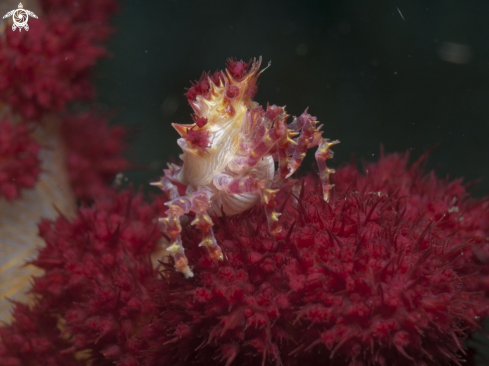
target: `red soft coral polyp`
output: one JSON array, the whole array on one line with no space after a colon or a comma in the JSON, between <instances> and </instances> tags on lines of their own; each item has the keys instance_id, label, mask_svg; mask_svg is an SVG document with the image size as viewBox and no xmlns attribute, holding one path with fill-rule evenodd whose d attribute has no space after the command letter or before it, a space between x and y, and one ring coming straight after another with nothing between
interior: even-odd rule
<instances>
[{"instance_id":1,"label":"red soft coral polyp","mask_svg":"<svg viewBox=\"0 0 489 366\"><path fill-rule=\"evenodd\" d=\"M127 146L126 139L128 132L123 126L109 126L107 117L91 111L86 111L78 115L65 116L61 124L61 128L67 150L66 156L67 166L70 182L76 197L81 200L90 201L113 190L108 184L114 178L116 174L129 168L131 163L122 155Z\"/></svg>"},{"instance_id":2,"label":"red soft coral polyp","mask_svg":"<svg viewBox=\"0 0 489 366\"><path fill-rule=\"evenodd\" d=\"M67 103L76 99L85 100L93 97L94 89L90 82L90 71L97 59L109 55L100 43L107 39L112 30L105 22L108 14L115 10L114 0L104 0L97 2L80 1L64 4L54 1L44 1L45 13L37 19L31 18L29 23L30 31L26 32L13 31L9 28L5 30L5 37L0 40L0 99L11 106L14 111L19 112L27 119L39 119L44 113L61 111ZM79 11L86 11L82 15Z\"/></svg>"},{"instance_id":3,"label":"red soft coral polyp","mask_svg":"<svg viewBox=\"0 0 489 366\"><path fill-rule=\"evenodd\" d=\"M239 81L243 79L246 76L248 68L249 68L252 62L251 58L247 63L243 61L242 60L238 61L234 58L229 58L227 61L226 69L233 78L234 80Z\"/></svg>"},{"instance_id":4,"label":"red soft coral polyp","mask_svg":"<svg viewBox=\"0 0 489 366\"><path fill-rule=\"evenodd\" d=\"M35 279L32 291L38 300L31 309L18 303L14 310L15 322L0 328L0 365L35 365L41 360L47 365L185 366L231 365L336 366L449 366L461 364L463 340L476 328L487 311L488 297L487 251L489 232L488 200L469 200L460 181L441 180L432 174L422 175L417 163L410 167L405 155L388 155L368 165L368 177L350 165L337 170L334 189L325 203L318 178L308 176L300 183L291 180L278 188L277 199L283 231L275 238L268 233L263 207L258 206L237 216L214 218L214 234L223 252L224 261L214 261L200 244L203 234L185 222L193 220L192 213L182 221L182 240L194 274L189 280L175 270L173 261L158 254L162 265L156 270L149 259L164 239L156 219L165 213L167 197L155 197L151 205L130 191L99 197L91 207L83 206L72 220L62 217L53 222L45 220L39 224L39 234L46 244L33 263L45 271L45 275ZM90 355L90 360L78 358L78 350Z\"/></svg>"},{"instance_id":5,"label":"red soft coral polyp","mask_svg":"<svg viewBox=\"0 0 489 366\"><path fill-rule=\"evenodd\" d=\"M409 153L384 155L382 151L378 162L366 163L363 170L369 174L363 175L354 166L348 166L337 170L333 178L338 190L354 189L359 190L367 183L371 190L383 194L391 194L396 193L405 197L405 206L404 218L412 220L416 220L422 215L433 220L444 237L451 236L455 246L469 242L473 245L458 259L457 264L458 271L467 277L466 286L470 291L482 291L489 299L489 256L484 253L489 253L489 199L478 200L471 198L463 184L461 179L450 181L446 179L440 179L432 172L425 174L419 167L426 162L427 154L422 155L413 165L409 166Z\"/></svg>"},{"instance_id":6,"label":"red soft coral polyp","mask_svg":"<svg viewBox=\"0 0 489 366\"><path fill-rule=\"evenodd\" d=\"M187 133L186 134L182 136L190 145L190 146L199 148L201 151L205 151L209 146L210 142L209 134L207 131L193 128L189 128L191 129L187 129Z\"/></svg>"},{"instance_id":7,"label":"red soft coral polyp","mask_svg":"<svg viewBox=\"0 0 489 366\"><path fill-rule=\"evenodd\" d=\"M186 95L189 101L195 101L199 95L205 98L205 99L209 99L210 93L209 94L210 88L210 81L216 85L221 85L222 76L221 71L217 71L213 74L211 76L209 72L204 72L199 80L192 82L192 86L187 89Z\"/></svg>"},{"instance_id":8,"label":"red soft coral polyp","mask_svg":"<svg viewBox=\"0 0 489 366\"><path fill-rule=\"evenodd\" d=\"M32 188L37 181L40 173L40 161L38 157L40 146L29 134L30 130L27 124L20 124L15 126L8 120L4 120L0 122L0 197L3 197L10 201L19 197L23 188Z\"/></svg>"},{"instance_id":9,"label":"red soft coral polyp","mask_svg":"<svg viewBox=\"0 0 489 366\"><path fill-rule=\"evenodd\" d=\"M153 268L149 255L157 246L162 237L154 218L162 214L164 199L158 199L151 205L143 202L142 195L136 195L130 190L97 201L92 207L82 207L72 220L60 216L54 223L44 219L39 225L39 234L46 243L33 263L45 271L45 275L35 279L32 290L39 300L31 309L23 305L17 305L14 311L15 322L0 328L0 365L8 365L3 360L10 359L15 361L14 365L38 365L41 359L43 365L83 365L87 363L76 360L76 351L90 350L90 364L103 364L109 360L120 365L138 365L137 358L146 347L138 335L151 321L156 307L152 298L152 283L157 279L157 272ZM28 348L37 337L45 345L35 348Z\"/></svg>"},{"instance_id":10,"label":"red soft coral polyp","mask_svg":"<svg viewBox=\"0 0 489 366\"><path fill-rule=\"evenodd\" d=\"M0 328L0 365L5 366L15 366L34 365L39 364L41 359L43 365L54 366L60 365L67 366L78 366L79 364L72 354L64 354L59 351L69 347L69 342L60 336L60 331L57 327L57 319L48 313L37 308L31 309L26 305L17 303L13 313L14 318L16 319L15 323L9 326L4 326Z\"/></svg>"},{"instance_id":11,"label":"red soft coral polyp","mask_svg":"<svg viewBox=\"0 0 489 366\"><path fill-rule=\"evenodd\" d=\"M390 365L394 366L423 365L447 365L458 360L465 332L476 327L484 305L480 295L466 291L463 274L452 266L468 247L447 236L431 219L419 216L414 221L405 216L405 201L397 194L389 195L371 191L366 187L359 191L346 191L334 193L327 204L322 199L319 182L309 177L290 199L282 215L284 229L282 237L273 238L267 233L262 211L258 209L230 218L223 218L215 228L216 239L221 244L226 259L220 263L212 261L206 252L198 248L200 234L188 226L183 237L190 263L195 263L193 280L187 280L174 271L171 264L160 284L158 303L161 316L153 325L152 339L148 339L149 347L147 365L183 365L189 358L197 365L207 365L219 359L223 365L236 364L317 365L318 356L336 365Z\"/></svg>"}]
</instances>

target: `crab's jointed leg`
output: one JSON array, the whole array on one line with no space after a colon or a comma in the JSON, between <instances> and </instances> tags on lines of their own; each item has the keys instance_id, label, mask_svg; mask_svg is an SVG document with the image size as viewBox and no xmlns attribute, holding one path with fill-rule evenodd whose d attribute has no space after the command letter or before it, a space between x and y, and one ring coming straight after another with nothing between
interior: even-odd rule
<instances>
[{"instance_id":1,"label":"crab's jointed leg","mask_svg":"<svg viewBox=\"0 0 489 366\"><path fill-rule=\"evenodd\" d=\"M180 217L187 213L191 206L191 202L185 197L180 197L176 183L178 174L180 167L172 164L168 164L168 169L164 170L164 174L160 181L151 183L151 185L156 186L166 193L166 195L172 200L167 202L168 210L165 212L167 216L158 220L163 224L165 233L170 236L170 246L166 249L170 251L175 261L175 268L187 277L192 277L193 273L188 266L188 261L185 255L180 235L181 231Z\"/></svg>"},{"instance_id":2,"label":"crab's jointed leg","mask_svg":"<svg viewBox=\"0 0 489 366\"><path fill-rule=\"evenodd\" d=\"M288 167L288 172L285 178L289 177L300 167L308 149L318 145L318 143L321 138L321 131L316 127L317 121L314 116L309 115L307 111L297 118L288 126L290 130L296 131L300 130L300 134L296 141L295 148L293 148L292 156L289 160Z\"/></svg>"},{"instance_id":3,"label":"crab's jointed leg","mask_svg":"<svg viewBox=\"0 0 489 366\"><path fill-rule=\"evenodd\" d=\"M266 213L269 232L272 236L276 236L282 229L278 222L280 215L275 209L275 197L278 190L274 190L267 186L267 181L262 179L258 179L251 176L248 176L244 178L235 178L223 173L216 176L213 181L215 186L219 189L230 195L234 194L251 193L256 193L260 195L261 201L265 208L265 213Z\"/></svg>"},{"instance_id":4,"label":"crab's jointed leg","mask_svg":"<svg viewBox=\"0 0 489 366\"><path fill-rule=\"evenodd\" d=\"M155 186L159 188L166 193L171 200L175 199L180 196L178 189L175 183L178 182L177 176L182 168L174 164L167 164L169 169L164 169L164 175L160 181L151 183L151 185Z\"/></svg>"},{"instance_id":5,"label":"crab's jointed leg","mask_svg":"<svg viewBox=\"0 0 489 366\"><path fill-rule=\"evenodd\" d=\"M319 175L323 191L323 199L327 202L329 198L329 192L334 185L329 184L329 175L336 171L333 169L327 168L326 164L326 160L333 157L333 151L329 148L339 143L339 140L331 141L331 142L327 139L322 138L315 155L319 171Z\"/></svg>"},{"instance_id":6,"label":"crab's jointed leg","mask_svg":"<svg viewBox=\"0 0 489 366\"><path fill-rule=\"evenodd\" d=\"M329 192L332 186L329 182L329 178L330 174L334 173L334 170L327 168L325 161L333 157L333 153L330 148L340 142L337 140L331 142L321 137L322 131L320 131L321 126L316 126L318 122L315 117L308 114L307 110L299 117L294 119L292 123L288 125L287 133L283 135L282 139L277 145L277 154L279 158L279 172L278 179L282 180L291 176L301 164L305 156L308 149L317 146L319 147L315 155L318 167L320 179L323 190L323 198L326 202L329 196ZM296 141L290 142L291 138L298 130L302 131Z\"/></svg>"},{"instance_id":7,"label":"crab's jointed leg","mask_svg":"<svg viewBox=\"0 0 489 366\"><path fill-rule=\"evenodd\" d=\"M232 169L237 172L253 167L265 156L273 149L277 142L283 139L283 135L287 132L287 126L285 121L288 117L283 107L272 106L268 108L266 113L262 110L265 115L251 112L248 117L250 122L250 134L252 135L246 147L242 148L234 158L230 164Z\"/></svg>"},{"instance_id":8,"label":"crab's jointed leg","mask_svg":"<svg viewBox=\"0 0 489 366\"><path fill-rule=\"evenodd\" d=\"M274 160L279 162L278 170L275 175L274 182L281 182L285 180L289 175L289 168L290 158L287 152L291 150L297 145L297 142L293 139L298 133L291 130L292 129L287 128L286 132L278 142L275 148Z\"/></svg>"},{"instance_id":9,"label":"crab's jointed leg","mask_svg":"<svg viewBox=\"0 0 489 366\"><path fill-rule=\"evenodd\" d=\"M167 216L158 220L164 225L164 232L171 237L170 246L166 249L170 251L175 261L175 268L187 277L193 277L193 274L188 265L188 259L186 258L180 235L181 229L180 218L190 211L191 204L190 200L186 197L180 197L166 203L169 209L165 212Z\"/></svg>"},{"instance_id":10,"label":"crab's jointed leg","mask_svg":"<svg viewBox=\"0 0 489 366\"><path fill-rule=\"evenodd\" d=\"M193 273L188 265L188 260L185 254L181 239L181 229L180 218L191 211L195 212L196 217L191 224L204 232L204 236L200 246L206 246L212 258L220 260L223 259L221 250L215 239L212 229L213 223L207 212L210 205L211 193L207 190L200 187L188 197L183 196L179 196L177 187L175 183L179 168L173 165L164 171L165 175L159 182L153 183L164 191L172 200L167 202L168 210L165 212L167 216L158 220L163 224L165 233L170 236L170 244L167 250L170 251L175 261L175 268L187 277L193 277Z\"/></svg>"},{"instance_id":11,"label":"crab's jointed leg","mask_svg":"<svg viewBox=\"0 0 489 366\"><path fill-rule=\"evenodd\" d=\"M196 215L191 224L194 225L204 233L203 238L199 246L204 246L207 248L212 259L219 260L223 260L223 255L221 249L217 243L212 230L213 223L211 217L207 214L209 207L210 209L212 195L211 192L203 187L199 187L199 190L193 193L191 197L192 203L191 209Z\"/></svg>"}]
</instances>

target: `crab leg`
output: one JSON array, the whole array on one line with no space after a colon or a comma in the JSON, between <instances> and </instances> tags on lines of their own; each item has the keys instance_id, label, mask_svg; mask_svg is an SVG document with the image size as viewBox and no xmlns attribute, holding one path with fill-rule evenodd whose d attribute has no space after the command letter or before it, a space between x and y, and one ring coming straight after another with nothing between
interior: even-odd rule
<instances>
[{"instance_id":1,"label":"crab leg","mask_svg":"<svg viewBox=\"0 0 489 366\"><path fill-rule=\"evenodd\" d=\"M279 162L278 171L275 175L274 182L281 182L286 179L289 173L289 167L290 159L287 153L290 149L294 148L298 143L292 139L299 133L290 130L292 129L287 129L285 134L283 136L278 142L276 148L275 160Z\"/></svg>"},{"instance_id":2,"label":"crab leg","mask_svg":"<svg viewBox=\"0 0 489 366\"><path fill-rule=\"evenodd\" d=\"M290 177L297 169L301 164L306 154L307 149L317 145L318 141L321 137L321 133L316 126L317 122L316 118L310 115L306 111L292 122L288 127L293 130L297 129L301 129L300 135L296 141L296 145L287 167L289 171L285 178Z\"/></svg>"},{"instance_id":3,"label":"crab leg","mask_svg":"<svg viewBox=\"0 0 489 366\"><path fill-rule=\"evenodd\" d=\"M181 229L180 218L184 215L189 212L192 205L191 201L186 197L180 197L166 203L165 204L170 208L165 212L167 216L159 219L159 221L163 224L164 228L163 227L164 232L170 236L171 240L170 245L167 249L171 254L175 261L175 268L187 277L193 277L193 274L188 265L188 260L185 254L181 239Z\"/></svg>"},{"instance_id":4,"label":"crab leg","mask_svg":"<svg viewBox=\"0 0 489 366\"><path fill-rule=\"evenodd\" d=\"M177 176L182 168L174 164L167 164L169 168L163 170L165 175L161 179L160 181L151 183L150 184L159 188L166 193L168 197L172 200L178 198L180 195L177 187L175 183L178 182Z\"/></svg>"},{"instance_id":5,"label":"crab leg","mask_svg":"<svg viewBox=\"0 0 489 366\"><path fill-rule=\"evenodd\" d=\"M323 191L323 198L326 202L329 196L329 192L333 185L329 184L329 178L330 174L334 173L334 169L327 168L325 161L333 157L333 153L330 148L334 145L338 144L339 140L330 141L321 137L322 132L320 130L321 126L316 127L317 123L316 118L308 114L307 110L301 116L297 118L289 125L287 134L284 134L284 138L280 141L277 147L279 160L279 176L281 180L290 177L297 169L301 164L306 154L307 149L318 146L315 156L318 166L320 179ZM295 147L292 153L292 157L289 158L288 150L292 144L288 141L292 135L290 131L296 131L300 129L301 131L300 135L295 143ZM286 161L288 166L284 167Z\"/></svg>"},{"instance_id":6,"label":"crab leg","mask_svg":"<svg viewBox=\"0 0 489 366\"><path fill-rule=\"evenodd\" d=\"M181 217L191 211L195 212L196 216L190 225L194 225L204 232L203 239L199 246L206 246L212 259L221 260L223 259L222 251L217 243L212 230L213 222L207 212L210 206L211 194L208 190L201 189L192 193L189 197L179 197L166 203L169 209L165 212L167 216L159 219L164 227L164 232L170 236L171 240L170 245L166 250L170 251L175 261L175 268L187 277L193 277L193 273L188 265L188 261L182 244L181 235L182 228L180 222Z\"/></svg>"},{"instance_id":7,"label":"crab leg","mask_svg":"<svg viewBox=\"0 0 489 366\"><path fill-rule=\"evenodd\" d=\"M216 176L213 181L214 185L219 189L230 195L234 194L253 193L259 194L261 198L261 202L264 206L268 224L269 232L272 236L276 236L282 229L278 222L280 215L281 214L275 211L275 196L278 191L268 188L265 180L257 179L251 176L248 176L244 178L235 178L223 173Z\"/></svg>"},{"instance_id":8,"label":"crab leg","mask_svg":"<svg viewBox=\"0 0 489 366\"><path fill-rule=\"evenodd\" d=\"M173 164L168 164L168 169L163 170L165 174L160 181L151 183L151 185L159 187L172 200L165 203L168 207L165 218L159 218L160 223L164 226L163 231L170 236L170 244L167 250L170 251L175 261L175 268L187 277L192 277L193 273L188 266L188 261L185 255L180 235L181 231L180 217L184 215L190 210L191 203L187 197L180 197L176 183L178 174L181 168Z\"/></svg>"},{"instance_id":9,"label":"crab leg","mask_svg":"<svg viewBox=\"0 0 489 366\"><path fill-rule=\"evenodd\" d=\"M323 199L327 202L329 198L329 192L334 185L329 184L329 176L336 170L327 168L326 164L326 160L333 157L333 151L330 150L330 147L336 145L341 141L337 140L330 142L326 139L322 139L315 154L316 159L319 171L319 175L323 191Z\"/></svg>"},{"instance_id":10,"label":"crab leg","mask_svg":"<svg viewBox=\"0 0 489 366\"><path fill-rule=\"evenodd\" d=\"M191 224L204 232L204 237L200 245L207 247L212 258L221 260L223 259L221 250L215 239L212 229L213 223L207 212L210 205L211 193L207 190L201 187L188 197L180 196L178 190L176 183L178 182L177 176L181 168L175 165L169 164L169 169L164 170L165 176L159 181L151 184L163 190L171 200L165 204L169 207L166 212L166 217L158 219L163 224L165 233L170 236L171 241L167 250L170 251L175 261L175 268L184 274L187 278L194 276L188 265L181 239L181 229L180 218L191 211L196 212L196 217Z\"/></svg>"},{"instance_id":11,"label":"crab leg","mask_svg":"<svg viewBox=\"0 0 489 366\"><path fill-rule=\"evenodd\" d=\"M212 230L213 223L211 218L207 213L210 206L212 196L211 192L203 187L199 187L199 190L193 193L191 197L192 205L191 210L195 212L196 215L191 224L196 226L196 227L204 232L203 238L199 246L204 246L207 248L212 259L219 260L223 260L223 257L221 249L217 243Z\"/></svg>"},{"instance_id":12,"label":"crab leg","mask_svg":"<svg viewBox=\"0 0 489 366\"><path fill-rule=\"evenodd\" d=\"M165 218L159 218L159 222L163 224L164 228L163 227L164 232L170 236L170 244L167 250L171 252L175 262L175 268L184 274L187 278L194 276L188 265L188 261L185 255L180 235L181 231L180 217L187 213L191 206L191 202L185 197L180 197L176 183L177 181L177 177L180 167L172 164L168 164L168 169L164 170L165 175L157 182L151 183L151 185L156 186L163 190L171 200L171 201L165 203L168 207Z\"/></svg>"},{"instance_id":13,"label":"crab leg","mask_svg":"<svg viewBox=\"0 0 489 366\"><path fill-rule=\"evenodd\" d=\"M249 168L255 166L262 157L266 155L269 151L283 136L287 129L285 121L288 116L283 108L272 106L267 109L267 112L262 122L262 125L258 127L258 130L254 138L246 164ZM268 127L273 121L273 127Z\"/></svg>"},{"instance_id":14,"label":"crab leg","mask_svg":"<svg viewBox=\"0 0 489 366\"><path fill-rule=\"evenodd\" d=\"M243 148L230 164L233 170L237 172L253 167L275 146L278 141L283 139L283 135L287 132L287 126L285 121L288 117L283 107L272 106L268 108L266 113L257 124L255 121L258 117L251 115L248 117L252 126L252 138L245 148Z\"/></svg>"}]
</instances>

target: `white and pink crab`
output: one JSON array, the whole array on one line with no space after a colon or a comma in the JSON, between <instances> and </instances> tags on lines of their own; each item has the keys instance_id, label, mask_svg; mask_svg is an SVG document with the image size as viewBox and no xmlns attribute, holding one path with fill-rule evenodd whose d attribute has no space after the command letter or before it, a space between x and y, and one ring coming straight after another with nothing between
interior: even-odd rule
<instances>
[{"instance_id":1,"label":"white and pink crab","mask_svg":"<svg viewBox=\"0 0 489 366\"><path fill-rule=\"evenodd\" d=\"M316 157L325 201L330 190L329 175L335 171L327 168L325 161L333 156L330 147L340 142L323 139L316 118L305 112L290 123L285 123L288 117L284 108L273 105L264 110L260 105L252 100L257 91L256 84L257 78L264 70L260 71L261 57L247 63L229 59L226 70L211 75L204 73L199 81L195 82L186 95L195 113L193 125L172 124L181 137L177 142L184 152L180 156L183 166L170 164L161 180L152 184L161 188L169 197L167 216L160 219L165 233L172 239L168 249L175 260L175 268L187 277L193 276L182 245L180 217L192 211L196 215L191 224L203 231L203 239L200 246L206 246L213 260L223 260L223 255L212 231L213 222L208 212L220 216L223 210L226 215L235 215L252 207L260 200L265 209L270 234L275 237L281 230L279 219L280 214L275 210L275 197L279 184L294 173L301 164L308 148L318 146ZM180 196L177 186L182 184L187 186L185 196ZM279 162L276 172L274 162Z\"/></svg>"}]
</instances>

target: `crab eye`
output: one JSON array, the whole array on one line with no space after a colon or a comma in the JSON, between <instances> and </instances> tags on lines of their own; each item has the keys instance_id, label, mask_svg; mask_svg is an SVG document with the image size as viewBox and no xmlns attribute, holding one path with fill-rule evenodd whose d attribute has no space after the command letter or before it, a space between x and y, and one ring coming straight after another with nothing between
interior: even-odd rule
<instances>
[{"instance_id":1,"label":"crab eye","mask_svg":"<svg viewBox=\"0 0 489 366\"><path fill-rule=\"evenodd\" d=\"M235 86L236 85L231 85L228 89L226 93L226 95L229 99L233 99L238 95L240 90L239 87Z\"/></svg>"}]
</instances>

